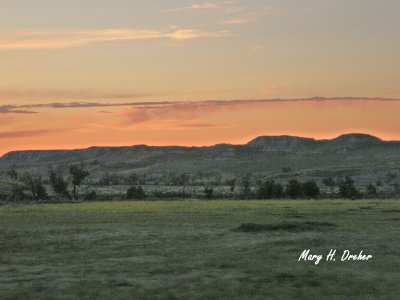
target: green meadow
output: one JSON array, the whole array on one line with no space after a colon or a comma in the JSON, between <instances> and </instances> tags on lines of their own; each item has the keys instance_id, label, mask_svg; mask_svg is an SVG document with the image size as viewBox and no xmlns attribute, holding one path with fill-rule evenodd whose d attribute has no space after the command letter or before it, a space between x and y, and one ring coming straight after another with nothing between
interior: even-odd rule
<instances>
[{"instance_id":1,"label":"green meadow","mask_svg":"<svg viewBox=\"0 0 400 300\"><path fill-rule=\"evenodd\" d=\"M7 205L0 208L0 299L216 299L398 299L400 292L400 229L400 201L392 200L303 200L278 200L274 201L185 201L105 202L66 204ZM327 255L332 248L337 250L336 261L321 260L317 265L312 261L297 261L304 249L310 249L311 254ZM369 261L340 261L341 253L347 249L354 255L362 251L373 256Z\"/></svg>"}]
</instances>

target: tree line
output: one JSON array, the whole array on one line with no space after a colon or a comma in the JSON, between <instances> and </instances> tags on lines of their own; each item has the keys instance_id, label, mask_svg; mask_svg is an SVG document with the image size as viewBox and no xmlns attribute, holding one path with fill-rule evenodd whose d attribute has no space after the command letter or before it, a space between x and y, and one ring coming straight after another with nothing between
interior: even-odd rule
<instances>
[{"instance_id":1,"label":"tree line","mask_svg":"<svg viewBox=\"0 0 400 300\"><path fill-rule=\"evenodd\" d=\"M221 176L214 176L219 183L227 188L224 192L212 183L204 181L203 190L200 196L207 200L216 199L281 199L285 198L294 199L341 198L353 199L364 198L372 198L378 195L377 187L370 183L362 193L357 187L353 179L348 176L342 179L324 178L322 183L330 190L330 194L323 193L315 180L308 180L303 182L296 179L291 179L285 184L272 180L256 181L249 175L242 175L239 179L235 178L226 180L223 184ZM86 189L84 195L79 195L78 189L91 174L85 168L83 164L69 165L67 172L69 176L65 177L65 172L58 170L49 170L47 179L43 180L42 176L36 176L26 173L21 175L13 168L7 171L7 176L14 182L9 200L14 201L37 201L44 200L53 201L58 199L71 200L97 200L98 196L95 190ZM142 200L150 198L188 198L199 197L200 194L192 194L184 188L190 184L190 177L186 174L179 174L171 177L174 185L184 187L180 192L163 191L145 193L150 188L143 188L146 184L146 175L129 174L128 188L123 198L129 200ZM53 190L51 198L46 189L46 184ZM117 176L106 174L107 178L117 178ZM111 184L107 179L106 185Z\"/></svg>"}]
</instances>

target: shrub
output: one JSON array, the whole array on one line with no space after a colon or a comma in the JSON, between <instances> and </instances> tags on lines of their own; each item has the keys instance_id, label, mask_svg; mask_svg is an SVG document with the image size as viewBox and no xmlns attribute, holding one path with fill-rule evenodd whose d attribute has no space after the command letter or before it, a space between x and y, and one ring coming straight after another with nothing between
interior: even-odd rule
<instances>
[{"instance_id":1,"label":"shrub","mask_svg":"<svg viewBox=\"0 0 400 300\"><path fill-rule=\"evenodd\" d=\"M350 177L348 175L345 179L340 182L339 187L340 194L343 198L347 198L352 199L360 197L360 194L354 184L354 180Z\"/></svg>"},{"instance_id":2,"label":"shrub","mask_svg":"<svg viewBox=\"0 0 400 300\"><path fill-rule=\"evenodd\" d=\"M303 195L303 187L301 183L297 180L295 179L291 179L286 186L286 192L289 197L293 198L293 199L302 197Z\"/></svg>"},{"instance_id":3,"label":"shrub","mask_svg":"<svg viewBox=\"0 0 400 300\"><path fill-rule=\"evenodd\" d=\"M260 185L257 191L257 198L260 199L267 199L282 198L284 193L284 189L282 185L278 183L276 183L272 180L269 180Z\"/></svg>"},{"instance_id":4,"label":"shrub","mask_svg":"<svg viewBox=\"0 0 400 300\"><path fill-rule=\"evenodd\" d=\"M14 184L12 187L11 194L8 199L11 201L16 202L24 201L28 198L24 191L24 186L19 184Z\"/></svg>"},{"instance_id":5,"label":"shrub","mask_svg":"<svg viewBox=\"0 0 400 300\"><path fill-rule=\"evenodd\" d=\"M84 179L88 176L89 176L89 172L86 170L84 170L83 165L79 166L75 165L71 165L69 169L69 172L72 177L73 193L74 199L78 199L77 188L77 186L80 186Z\"/></svg>"},{"instance_id":6,"label":"shrub","mask_svg":"<svg viewBox=\"0 0 400 300\"><path fill-rule=\"evenodd\" d=\"M95 201L97 198L97 193L94 191L90 191L89 193L85 194L84 200L85 199L87 201Z\"/></svg>"},{"instance_id":7,"label":"shrub","mask_svg":"<svg viewBox=\"0 0 400 300\"><path fill-rule=\"evenodd\" d=\"M47 192L42 182L41 177L33 177L29 174L27 173L23 175L22 179L21 179L24 184L26 188L30 193L32 198L35 200L45 200L49 197L48 196Z\"/></svg>"},{"instance_id":8,"label":"shrub","mask_svg":"<svg viewBox=\"0 0 400 300\"><path fill-rule=\"evenodd\" d=\"M316 182L311 180L312 181L308 181L302 184L302 188L304 196L308 198L317 198L320 194L320 190Z\"/></svg>"},{"instance_id":9,"label":"shrub","mask_svg":"<svg viewBox=\"0 0 400 300\"><path fill-rule=\"evenodd\" d=\"M129 188L126 193L126 198L129 200L142 200L146 198L146 195L144 191L141 186L135 187L137 186L133 186Z\"/></svg>"},{"instance_id":10,"label":"shrub","mask_svg":"<svg viewBox=\"0 0 400 300\"><path fill-rule=\"evenodd\" d=\"M215 189L211 188L206 187L204 190L205 198L208 199L212 199L213 197L214 190Z\"/></svg>"},{"instance_id":11,"label":"shrub","mask_svg":"<svg viewBox=\"0 0 400 300\"><path fill-rule=\"evenodd\" d=\"M366 193L367 197L372 198L376 196L377 195L377 191L376 187L372 184L371 183L367 186Z\"/></svg>"},{"instance_id":12,"label":"shrub","mask_svg":"<svg viewBox=\"0 0 400 300\"><path fill-rule=\"evenodd\" d=\"M67 193L67 191L68 183L65 181L61 172L56 172L52 170L51 169L49 176L49 178L50 184L55 193L59 195L66 195Z\"/></svg>"}]
</instances>

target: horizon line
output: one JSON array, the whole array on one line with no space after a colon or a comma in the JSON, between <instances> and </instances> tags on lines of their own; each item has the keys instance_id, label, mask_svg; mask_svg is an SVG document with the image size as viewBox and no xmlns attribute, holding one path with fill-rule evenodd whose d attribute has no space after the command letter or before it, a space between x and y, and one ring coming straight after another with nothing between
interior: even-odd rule
<instances>
[{"instance_id":1,"label":"horizon line","mask_svg":"<svg viewBox=\"0 0 400 300\"><path fill-rule=\"evenodd\" d=\"M387 140L375 135L369 133L361 132L348 132L333 136L332 138L316 138L308 136L290 135L285 134L275 135L259 135L251 139L246 143L242 144L228 143L222 143L198 145L179 145L175 144L165 145L142 144L126 145L102 145L95 145L86 147L78 148L64 148L42 149L29 149L13 150L0 154L0 159L4 158L8 154L12 153L25 152L64 151L76 151L85 150L93 148L118 148L141 147L174 147L191 148L195 148L212 147L221 145L244 146L248 144L254 140L261 137L286 137L290 138L311 139L315 141L331 141L339 138L345 136L357 135L366 136L377 139L383 142L400 142L400 140Z\"/></svg>"}]
</instances>

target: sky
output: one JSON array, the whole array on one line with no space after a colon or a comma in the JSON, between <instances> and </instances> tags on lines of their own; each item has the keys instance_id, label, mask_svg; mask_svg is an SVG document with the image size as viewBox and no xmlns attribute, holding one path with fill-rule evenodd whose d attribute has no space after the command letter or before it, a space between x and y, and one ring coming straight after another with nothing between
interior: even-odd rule
<instances>
[{"instance_id":1,"label":"sky","mask_svg":"<svg viewBox=\"0 0 400 300\"><path fill-rule=\"evenodd\" d=\"M258 135L293 135L319 138L331 138L344 133L355 132L369 133L388 140L400 140L400 18L400 0L242 0L200 1L178 0L0 0L0 155L13 150L42 149L69 149L93 146L119 146L140 144L201 146L222 143L244 144Z\"/></svg>"}]
</instances>

